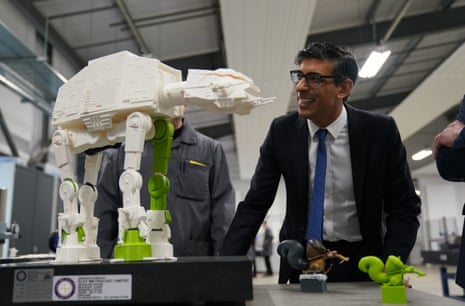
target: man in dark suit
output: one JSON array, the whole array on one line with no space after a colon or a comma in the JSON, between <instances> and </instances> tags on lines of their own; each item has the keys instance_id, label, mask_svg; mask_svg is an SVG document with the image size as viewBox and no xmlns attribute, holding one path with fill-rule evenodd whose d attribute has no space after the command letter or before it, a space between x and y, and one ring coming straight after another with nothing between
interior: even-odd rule
<instances>
[{"instance_id":1,"label":"man in dark suit","mask_svg":"<svg viewBox=\"0 0 465 306\"><path fill-rule=\"evenodd\" d=\"M460 109L456 120L451 123L440 133L435 137L433 147L433 156L435 157L438 170L441 176L445 179L451 181L465 181L465 129L463 129L465 126L465 95L460 105ZM456 278L456 283L460 286L465 289L465 225L464 227L460 247L459 259L457 267ZM462 215L465 215L465 204L462 213Z\"/></svg>"},{"instance_id":2,"label":"man in dark suit","mask_svg":"<svg viewBox=\"0 0 465 306\"><path fill-rule=\"evenodd\" d=\"M405 263L415 242L419 224L420 200L415 192L406 158L406 153L394 120L390 117L356 109L346 103L357 78L358 66L353 55L343 48L329 43L312 43L309 47L299 52L295 61L300 69L291 71L291 78L296 85L298 112L274 119L260 150L260 156L246 197L239 205L220 252L223 255L245 255L259 227L273 202L282 175L285 183L287 198L286 214L279 236L280 241L289 239L298 241L305 247L315 165L315 153L318 141L317 130L323 128L327 130L325 145L328 152L324 201L323 243L327 249L334 250L350 258L350 262L335 266L328 272L328 281L344 281L367 280L367 275L358 270L358 262L361 257L371 255L386 259L388 255L398 255ZM281 258L279 278L279 283L298 282L301 271L293 270L285 258Z\"/></svg>"}]
</instances>

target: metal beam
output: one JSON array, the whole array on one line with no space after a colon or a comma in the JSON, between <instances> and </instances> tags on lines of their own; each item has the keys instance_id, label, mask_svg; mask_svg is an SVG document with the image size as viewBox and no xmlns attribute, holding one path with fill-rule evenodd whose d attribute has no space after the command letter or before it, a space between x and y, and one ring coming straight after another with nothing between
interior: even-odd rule
<instances>
[{"instance_id":1,"label":"metal beam","mask_svg":"<svg viewBox=\"0 0 465 306\"><path fill-rule=\"evenodd\" d=\"M46 27L47 21L45 17L34 7L32 2L25 0L10 0L9 2L31 22L35 28L43 37L48 37L48 41L54 48L58 50L69 60L71 65L73 65L76 71L80 70L80 69L86 65L86 62L82 61L78 55L58 33L51 25L47 25L48 33L46 33Z\"/></svg>"},{"instance_id":2,"label":"metal beam","mask_svg":"<svg viewBox=\"0 0 465 306\"><path fill-rule=\"evenodd\" d=\"M133 22L140 27L142 23L149 22L157 22L157 24L163 24L175 21L182 20L187 20L193 18L192 13L199 13L210 15L216 12L214 10L218 10L218 6L214 5L210 5L208 6L200 7L192 9L181 10L174 12L155 15L139 18L133 19ZM122 26L126 24L123 20L119 22L111 23L108 26L113 27L118 26L116 27ZM205 11L209 11L206 14ZM175 19L171 19L172 16Z\"/></svg>"},{"instance_id":3,"label":"metal beam","mask_svg":"<svg viewBox=\"0 0 465 306\"><path fill-rule=\"evenodd\" d=\"M0 110L0 128L2 131L10 149L12 156L18 157L19 155L18 151L12 137L7 125L4 119L1 109Z\"/></svg>"},{"instance_id":4,"label":"metal beam","mask_svg":"<svg viewBox=\"0 0 465 306\"><path fill-rule=\"evenodd\" d=\"M22 98L22 102L28 102L34 105L47 115L50 116L52 112L52 102L44 100L41 92L36 90L26 81L14 71L10 69L6 66L0 63L0 83Z\"/></svg>"},{"instance_id":5,"label":"metal beam","mask_svg":"<svg viewBox=\"0 0 465 306\"><path fill-rule=\"evenodd\" d=\"M49 20L66 18L71 17L88 14L91 14L103 11L115 9L116 7L114 4L113 5L95 8L83 10L75 11L72 12L55 15L48 16Z\"/></svg>"},{"instance_id":6,"label":"metal beam","mask_svg":"<svg viewBox=\"0 0 465 306\"><path fill-rule=\"evenodd\" d=\"M418 46L422 39L422 36L413 39L409 41L406 45L405 49L406 51L401 53L398 57L396 57L394 62L389 66L384 74L387 77L378 77L374 86L370 90L369 96L373 96L380 91L387 82L393 77L395 73L402 64L408 57L414 49ZM429 74L429 70L427 73Z\"/></svg>"},{"instance_id":7,"label":"metal beam","mask_svg":"<svg viewBox=\"0 0 465 306\"><path fill-rule=\"evenodd\" d=\"M412 37L429 34L428 33L445 31L455 27L464 27L465 6L442 11L438 11L407 17L402 20L390 38L390 40ZM345 29L318 33L307 36L307 43L314 41L330 41L337 44L349 46L353 46L361 44L373 44L372 25L365 25L352 27ZM378 22L376 26L379 33L386 33L393 21Z\"/></svg>"},{"instance_id":8,"label":"metal beam","mask_svg":"<svg viewBox=\"0 0 465 306\"><path fill-rule=\"evenodd\" d=\"M132 17L128 9L124 0L114 0L117 5L124 19L132 34L133 35L141 55L151 55L151 52L149 48L138 29L134 22Z\"/></svg>"},{"instance_id":9,"label":"metal beam","mask_svg":"<svg viewBox=\"0 0 465 306\"><path fill-rule=\"evenodd\" d=\"M408 9L414 0L407 0L404 4L386 32L382 40L383 42L387 42L397 28L399 24L402 20Z\"/></svg>"},{"instance_id":10,"label":"metal beam","mask_svg":"<svg viewBox=\"0 0 465 306\"><path fill-rule=\"evenodd\" d=\"M367 23L372 25L375 21L375 18L377 11L379 8L381 1L382 0L374 0L371 5L369 9L367 15L366 13L365 19Z\"/></svg>"}]
</instances>

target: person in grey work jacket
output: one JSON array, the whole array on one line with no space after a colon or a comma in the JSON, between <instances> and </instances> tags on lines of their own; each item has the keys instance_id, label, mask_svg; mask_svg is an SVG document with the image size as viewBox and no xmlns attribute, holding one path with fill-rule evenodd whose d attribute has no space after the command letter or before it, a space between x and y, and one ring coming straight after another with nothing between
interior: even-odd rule
<instances>
[{"instance_id":1,"label":"person in grey work jacket","mask_svg":"<svg viewBox=\"0 0 465 306\"><path fill-rule=\"evenodd\" d=\"M224 151L220 143L196 131L182 118L176 118L172 120L175 130L167 175L171 184L167 197L167 208L172 216L171 231L171 241L174 251L174 256L205 256L216 255L220 247L233 215L235 206L234 199L234 192L230 179L229 171ZM112 257L113 250L118 238L118 208L122 207L122 194L119 189L119 178L124 169L124 145L109 155L98 181L98 198L95 205L95 216L100 219L99 224L97 244L101 247L101 256L105 258ZM140 171L142 175L144 184L141 190L141 205L147 209L150 205L150 195L145 187L152 173L152 158L153 146L152 142L146 142L142 156Z\"/></svg>"}]
</instances>

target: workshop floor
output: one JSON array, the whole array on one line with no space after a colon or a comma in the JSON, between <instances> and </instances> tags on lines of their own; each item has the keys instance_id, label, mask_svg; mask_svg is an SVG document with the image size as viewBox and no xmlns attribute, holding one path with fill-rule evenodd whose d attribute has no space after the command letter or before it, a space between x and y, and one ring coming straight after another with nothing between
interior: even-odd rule
<instances>
[{"instance_id":1,"label":"workshop floor","mask_svg":"<svg viewBox=\"0 0 465 306\"><path fill-rule=\"evenodd\" d=\"M406 274L413 289L424 291L433 294L437 295L442 296L442 290L440 274L439 269L440 265L435 265L427 264L427 265L416 267L425 272L427 275L423 277L418 277L414 274ZM257 273L257 276L253 278L253 285L268 284L277 284L277 272L272 276L268 276L263 273ZM448 281L450 295L463 295L464 291L454 283L456 282L452 279ZM447 267L447 271L450 273L455 273L456 267Z\"/></svg>"}]
</instances>

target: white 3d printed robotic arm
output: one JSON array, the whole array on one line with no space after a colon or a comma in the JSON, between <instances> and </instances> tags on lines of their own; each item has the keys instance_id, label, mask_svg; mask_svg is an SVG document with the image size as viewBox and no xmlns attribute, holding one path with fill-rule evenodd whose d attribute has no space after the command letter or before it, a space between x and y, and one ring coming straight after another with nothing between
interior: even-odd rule
<instances>
[{"instance_id":1,"label":"white 3d printed robotic arm","mask_svg":"<svg viewBox=\"0 0 465 306\"><path fill-rule=\"evenodd\" d=\"M120 186L123 196L123 207L119 209L119 244L124 242L129 229L137 228L136 233L142 244L146 243L150 250L130 247L123 249L121 257L126 260L139 260L146 257L169 257L173 255L172 247L169 243L169 213L162 208L147 212L140 204L140 189L143 184L139 171L141 158L145 140L153 138L156 134L154 122L159 119L183 116L184 105L194 104L210 110L230 113L247 114L257 106L272 102L274 98L263 99L259 89L251 79L231 69L205 70L189 70L187 80L183 82L181 78L181 72L154 59L136 56L128 51L124 51L93 60L59 89L58 95L51 122L59 128L51 136L61 177L60 195L64 204L64 212L59 215L59 243L57 249L56 262L70 262L100 259L100 252L96 242L98 220L93 215L93 207L97 197L96 184L101 162L101 152L86 157L85 180L80 188L74 179L72 163L74 154L124 142L125 148L124 171L120 178ZM158 173L166 186L160 188L169 188L165 173ZM165 128L162 121L160 127Z\"/></svg>"}]
</instances>

